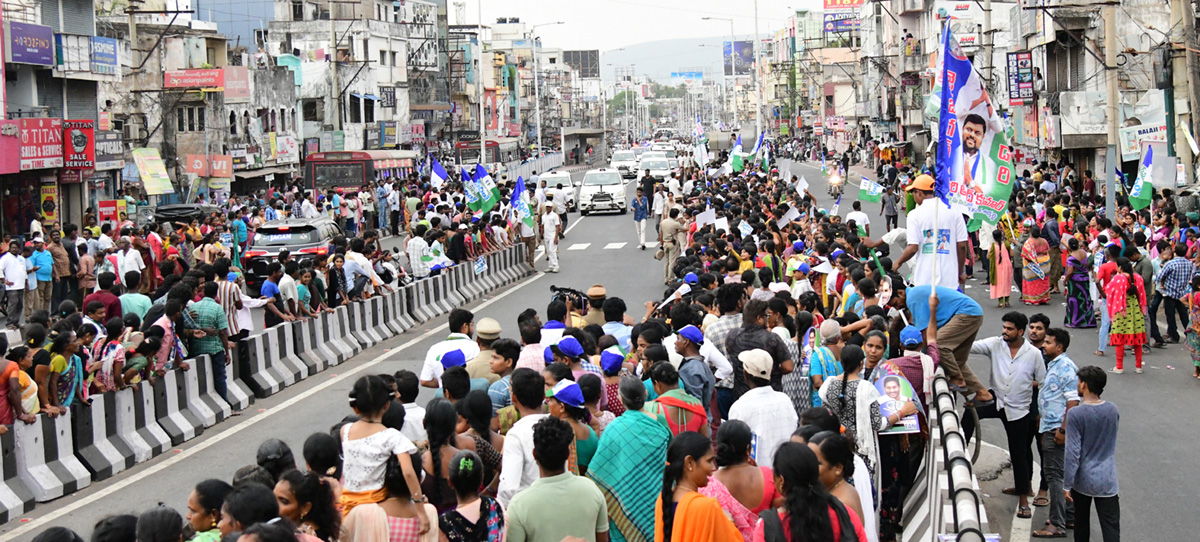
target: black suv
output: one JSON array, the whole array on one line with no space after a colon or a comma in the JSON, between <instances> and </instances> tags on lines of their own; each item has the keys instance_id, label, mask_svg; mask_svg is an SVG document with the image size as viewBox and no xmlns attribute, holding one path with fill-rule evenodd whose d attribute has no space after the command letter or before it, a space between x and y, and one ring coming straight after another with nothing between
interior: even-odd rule
<instances>
[{"instance_id":1,"label":"black suv","mask_svg":"<svg viewBox=\"0 0 1200 542\"><path fill-rule=\"evenodd\" d=\"M277 261L280 251L286 249L297 262L314 258L327 252L333 238L344 233L333 220L327 217L311 219L290 219L269 221L258 229L243 259L243 267L248 288L251 293L257 293L267 277L267 268L271 262Z\"/></svg>"}]
</instances>

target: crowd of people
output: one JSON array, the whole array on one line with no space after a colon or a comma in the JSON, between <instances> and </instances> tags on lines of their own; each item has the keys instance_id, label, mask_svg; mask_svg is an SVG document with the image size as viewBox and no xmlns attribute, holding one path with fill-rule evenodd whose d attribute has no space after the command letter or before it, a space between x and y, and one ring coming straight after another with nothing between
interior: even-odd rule
<instances>
[{"instance_id":1,"label":"crowd of people","mask_svg":"<svg viewBox=\"0 0 1200 542\"><path fill-rule=\"evenodd\" d=\"M352 411L330 428L320 427L303 442L303 471L283 442L264 442L256 461L226 480L207 480L192 488L185 517L161 506L139 518L117 516L97 524L97 533L124 528L139 540L400 541L433 540L830 541L889 541L901 539L904 503L927 452L933 381L938 368L981 418L999 418L1006 431L1019 517L1032 517L1032 506L1048 506L1048 520L1033 535L1088 540L1093 505L1106 541L1120 531L1115 451L1119 414L1102 396L1109 372L1070 360L1071 328L1103 321L1120 370L1124 346L1132 346L1140 367L1146 328L1157 325L1138 316L1149 303L1177 312L1189 304L1194 268L1173 261L1195 257L1196 219L1175 214L1168 197L1156 200L1153 223L1163 229L1143 236L1140 213L1120 207L1111 222L1085 192L1041 194L1033 179L1015 192L1010 212L1000 224L969 232L963 215L935 212L934 179L909 165L884 164L880 178L894 210L908 211L904 231L870 237L870 211L858 204L844 220L835 209L821 209L796 177L755 165L739 173L715 171L686 159L676 182L640 184L631 205L639 234L654 221L665 288L638 313L600 284L583 291L559 289L549 303L502 319L481 318L461 307L448 314L449 336L430 347L419 369L360 377L348 394ZM514 218L511 180L501 179L502 204L488 216L466 214L453 182L439 190L417 187L403 204L403 223L412 225L407 258L414 278L438 273L437 266L420 264L444 234L491 226L478 243L525 242L531 265L539 234L549 259L562 235L563 218L536 180L527 185L529 206L543 211L532 225ZM1057 231L1065 249L1034 260L1046 277L1015 283L1026 303L1063 291L1069 306L1061 325L1014 310L985 325L982 306L960 288L979 271L999 306L1008 306L1014 277L1028 278L1025 246ZM219 301L228 261L218 260L209 275L200 264L167 293L167 312L185 321L210 312L192 309L197 295ZM29 346L73 357L96 341L34 336ZM231 329L183 324L178 333L225 341ZM970 354L989 358L986 381L967 365ZM1158 258L1166 263L1147 280L1135 263ZM1034 451L1040 454L1042 488L1032 488ZM25 352L9 353L18 387ZM346 255L364 253L365 239L350 240ZM437 392L423 407L416 401L423 386ZM1080 274L1088 275L1088 297L1078 295ZM1057 276L1050 269L1064 254L1068 257ZM1106 309L1095 298L1125 300ZM968 437L975 431L970 416L963 419ZM128 331L114 324L105 337Z\"/></svg>"}]
</instances>

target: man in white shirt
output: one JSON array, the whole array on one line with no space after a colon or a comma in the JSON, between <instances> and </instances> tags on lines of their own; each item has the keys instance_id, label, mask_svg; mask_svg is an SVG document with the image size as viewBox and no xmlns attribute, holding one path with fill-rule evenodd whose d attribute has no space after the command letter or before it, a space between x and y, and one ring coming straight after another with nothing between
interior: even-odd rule
<instances>
[{"instance_id":1,"label":"man in white shirt","mask_svg":"<svg viewBox=\"0 0 1200 542\"><path fill-rule=\"evenodd\" d=\"M544 204L545 210L541 220L542 237L548 264L547 272L554 273L559 272L558 249L558 241L561 236L561 224L558 215L554 213L553 205L550 201Z\"/></svg>"},{"instance_id":2,"label":"man in white shirt","mask_svg":"<svg viewBox=\"0 0 1200 542\"><path fill-rule=\"evenodd\" d=\"M751 388L733 403L729 411L729 419L743 421L748 425L757 444L754 458L757 465L772 465L775 452L782 443L788 441L798 425L798 417L789 397L784 393L775 391L771 386L771 375L774 364L773 359L767 351L760 349L750 349L737 354L742 365L746 380Z\"/></svg>"},{"instance_id":3,"label":"man in white shirt","mask_svg":"<svg viewBox=\"0 0 1200 542\"><path fill-rule=\"evenodd\" d=\"M401 212L401 190L393 183L387 185L387 200L390 213L389 222L393 236L399 235Z\"/></svg>"},{"instance_id":4,"label":"man in white shirt","mask_svg":"<svg viewBox=\"0 0 1200 542\"><path fill-rule=\"evenodd\" d=\"M979 419L999 418L1005 427L1014 476L1014 489L1019 499L1019 513L1028 513L1028 498L1032 493L1032 444L1038 430L1038 415L1032 411L1036 385L1046 378L1046 366L1041 351L1026 340L1024 334L1029 319L1020 312L1012 311L1002 316L1003 327L1001 336L978 340L973 343L969 353L989 356L991 363L989 386L995 401L975 406ZM964 436L969 440L974 430L975 420L965 417L963 423Z\"/></svg>"},{"instance_id":5,"label":"man in white shirt","mask_svg":"<svg viewBox=\"0 0 1200 542\"><path fill-rule=\"evenodd\" d=\"M569 188L565 189L562 183L558 183L552 198L554 211L559 217L562 227L565 229L568 223L569 199ZM566 238L563 234L562 238Z\"/></svg>"},{"instance_id":6,"label":"man in white shirt","mask_svg":"<svg viewBox=\"0 0 1200 542\"><path fill-rule=\"evenodd\" d=\"M659 232L663 214L665 202L665 197L661 185L657 185L655 188L652 203L652 219L656 227L656 234Z\"/></svg>"},{"instance_id":7,"label":"man in white shirt","mask_svg":"<svg viewBox=\"0 0 1200 542\"><path fill-rule=\"evenodd\" d=\"M853 201L852 206L853 210L847 214L846 218L847 222L853 220L858 227L868 235L870 234L870 220L868 215L861 211L861 201Z\"/></svg>"},{"instance_id":8,"label":"man in white shirt","mask_svg":"<svg viewBox=\"0 0 1200 542\"><path fill-rule=\"evenodd\" d=\"M22 313L24 293L26 289L27 276L26 261L21 255L21 246L19 242L13 241L9 243L8 251L0 259L0 271L3 275L7 297L6 312L7 316L6 325L9 330L19 329L18 324Z\"/></svg>"},{"instance_id":9,"label":"man in white shirt","mask_svg":"<svg viewBox=\"0 0 1200 542\"><path fill-rule=\"evenodd\" d=\"M514 495L531 485L541 476L533 454L533 430L536 423L548 415L541 412L545 397L545 381L540 373L528 368L518 368L511 374L510 389L514 406L520 417L509 430L505 437L505 444L500 478L497 491L497 498L503 507L507 507Z\"/></svg>"},{"instance_id":10,"label":"man in white shirt","mask_svg":"<svg viewBox=\"0 0 1200 542\"><path fill-rule=\"evenodd\" d=\"M936 285L957 289L966 279L963 269L967 253L967 234L965 222L962 214L946 207L934 194L934 178L926 174L917 177L906 189L912 193L917 206L907 217L907 247L893 265L893 271L900 271L902 264L916 256L912 277L914 285L933 285L935 270L937 277Z\"/></svg>"},{"instance_id":11,"label":"man in white shirt","mask_svg":"<svg viewBox=\"0 0 1200 542\"><path fill-rule=\"evenodd\" d=\"M316 207L312 202L312 199L307 193L302 196L303 201L301 206L303 218L319 218L319 212Z\"/></svg>"},{"instance_id":12,"label":"man in white shirt","mask_svg":"<svg viewBox=\"0 0 1200 542\"><path fill-rule=\"evenodd\" d=\"M453 309L449 315L449 326L451 333L443 340L431 346L427 353L419 376L421 385L430 388L441 388L441 376L445 369L442 358L446 354L452 351L460 351L466 360L473 359L479 355L479 346L472 337L474 330L474 315L471 311L463 309Z\"/></svg>"},{"instance_id":13,"label":"man in white shirt","mask_svg":"<svg viewBox=\"0 0 1200 542\"><path fill-rule=\"evenodd\" d=\"M139 251L131 247L131 240L127 237L121 237L118 244L119 250L120 271L122 276L129 271L137 271L142 274L146 267Z\"/></svg>"}]
</instances>

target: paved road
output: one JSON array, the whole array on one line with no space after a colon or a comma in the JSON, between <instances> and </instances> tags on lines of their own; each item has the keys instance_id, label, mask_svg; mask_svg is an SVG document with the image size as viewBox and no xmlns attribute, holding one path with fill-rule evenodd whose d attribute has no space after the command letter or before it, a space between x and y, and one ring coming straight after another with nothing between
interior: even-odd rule
<instances>
[{"instance_id":1,"label":"paved road","mask_svg":"<svg viewBox=\"0 0 1200 542\"><path fill-rule=\"evenodd\" d=\"M204 435L153 460L75 494L38 507L24 519L0 527L0 539L29 540L48 525L68 526L86 537L97 520L112 513L141 512L160 502L183 512L190 487L209 476L228 479L239 466L252 464L258 444L269 437L286 441L297 453L308 434L326 429L349 412L345 397L354 379L361 375L405 369L417 371L427 348L448 333L443 319L421 326L365 352L349 362L312 377L268 399L258 401L242 415L208 430ZM1200 493L1194 481L1200 480L1200 467L1187 460L1193 450L1182 436L1194 432L1198 424L1193 413L1200 410L1200 382L1190 378L1189 357L1179 345L1149 355L1146 374L1112 375L1106 397L1120 406L1124 415L1118 446L1118 465L1123 485L1124 525L1126 533L1155 533L1160 540L1193 540L1197 521L1190 512ZM572 215L560 252L562 273L546 275L541 273L469 306L480 318L487 315L501 321L505 337L515 337L515 315L529 306L544 312L551 284L581 289L602 282L612 295L626 299L631 313L638 314L642 300L664 296L661 281L662 264L652 258L652 250L637 251L631 215ZM984 483L985 500L993 529L1009 540L1026 540L1031 521L1012 522L1016 498L999 494L999 489L1011 485L1011 471L1004 470L996 481ZM1096 332L1080 329L1069 352L1079 365L1095 364L1108 369L1113 361L1094 357ZM989 450L981 462L998 471L1006 458L1004 432L998 422L984 421L984 440L1001 448ZM985 310L984 336L998 334L1001 312L987 298L987 291L978 280L969 280L967 292L979 299ZM821 207L830 206L818 168L798 164L792 170L807 177ZM1027 315L1042 311L1059 323L1065 308L1057 304L1036 309L1016 306ZM986 360L976 357L969 361L980 376L990 373ZM1033 524L1040 526L1047 511L1036 508ZM856 193L854 187L848 187L843 214ZM870 203L865 210L875 222L879 208ZM424 390L420 402L428 401L433 392ZM1141 481L1149 475L1154 484Z\"/></svg>"},{"instance_id":2,"label":"paved road","mask_svg":"<svg viewBox=\"0 0 1200 542\"><path fill-rule=\"evenodd\" d=\"M254 463L257 446L267 438L279 438L290 445L298 458L305 438L313 432L324 431L351 412L346 403L348 391L358 376L407 369L418 372L427 348L449 333L443 317L378 345L348 362L311 377L267 399L258 401L242 415L208 429L202 436L141 465L55 502L42 504L24 518L0 527L0 539L28 540L49 525L67 526L88 537L94 524L105 516L118 513L139 513L161 502L183 513L191 487L210 476L228 480L237 468ZM662 264L653 259L653 250L637 250L631 215L594 215L583 217L571 214L566 237L560 248L560 274L540 273L469 306L478 319L489 315L502 323L505 337L516 338L516 316L527 307L543 312L550 298L550 285L567 286L582 290L596 283L604 283L611 294L628 300L631 313L639 316L643 300L664 296L660 280ZM420 402L428 401L434 392L423 388ZM545 270L545 260L538 260L539 270Z\"/></svg>"}]
</instances>

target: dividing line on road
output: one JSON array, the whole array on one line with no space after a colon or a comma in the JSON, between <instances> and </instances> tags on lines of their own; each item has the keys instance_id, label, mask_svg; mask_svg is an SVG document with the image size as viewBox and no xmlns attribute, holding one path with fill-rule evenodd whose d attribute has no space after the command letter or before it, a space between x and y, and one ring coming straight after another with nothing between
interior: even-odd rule
<instances>
[{"instance_id":1,"label":"dividing line on road","mask_svg":"<svg viewBox=\"0 0 1200 542\"><path fill-rule=\"evenodd\" d=\"M604 249L609 250L618 250L623 248L629 243L623 242L612 242L614 243L609 243L604 246Z\"/></svg>"},{"instance_id":2,"label":"dividing line on road","mask_svg":"<svg viewBox=\"0 0 1200 542\"><path fill-rule=\"evenodd\" d=\"M585 250L590 247L591 243L576 243L569 246L566 250L573 251L580 251Z\"/></svg>"},{"instance_id":3,"label":"dividing line on road","mask_svg":"<svg viewBox=\"0 0 1200 542\"><path fill-rule=\"evenodd\" d=\"M214 436L125 478L71 503L56 508L51 512L39 518L29 518L28 522L4 534L3 538L12 539L38 529L52 527L54 521L75 511L95 503L163 471L262 422L315 395L344 382L388 360L395 360L400 353L431 337L444 333L448 330L448 324L442 324L394 348L389 349L375 358L343 372L273 407L260 415L247 418L243 422L224 428ZM477 312L523 289L545 274L538 272L518 285L474 307L473 311ZM568 232L581 222L583 217L573 223L565 232Z\"/></svg>"}]
</instances>

